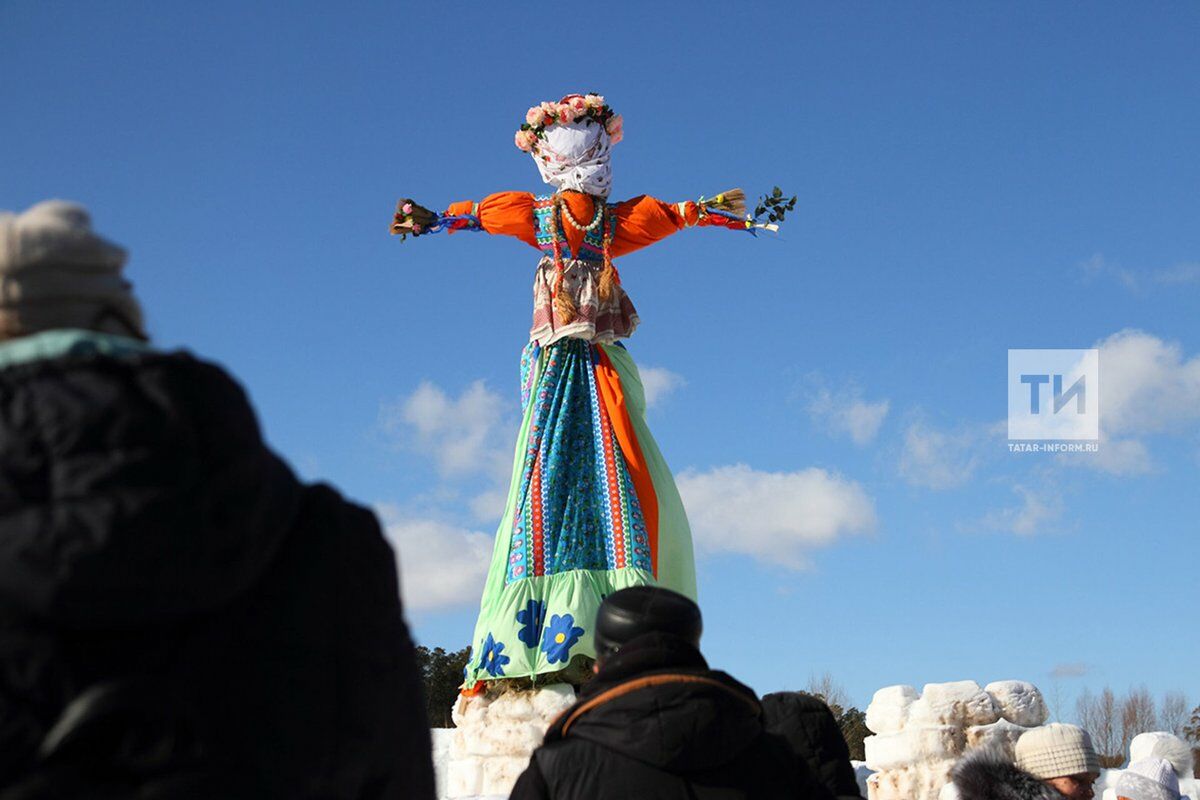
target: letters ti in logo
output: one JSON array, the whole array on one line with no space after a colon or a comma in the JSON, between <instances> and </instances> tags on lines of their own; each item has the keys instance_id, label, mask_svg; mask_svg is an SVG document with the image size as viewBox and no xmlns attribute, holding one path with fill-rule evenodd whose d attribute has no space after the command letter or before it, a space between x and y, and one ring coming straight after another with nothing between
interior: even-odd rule
<instances>
[{"instance_id":1,"label":"letters ti in logo","mask_svg":"<svg viewBox=\"0 0 1200 800\"><path fill-rule=\"evenodd\" d=\"M1064 441L1095 441L1099 439L1099 359L1097 349L1014 349L1008 351L1008 439L1013 440Z\"/></svg>"}]
</instances>

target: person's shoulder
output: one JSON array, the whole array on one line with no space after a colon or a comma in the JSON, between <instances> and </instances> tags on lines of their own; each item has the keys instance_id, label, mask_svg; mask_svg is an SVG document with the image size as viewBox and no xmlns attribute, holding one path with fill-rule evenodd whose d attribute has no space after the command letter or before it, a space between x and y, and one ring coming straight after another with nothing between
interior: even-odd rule
<instances>
[{"instance_id":1,"label":"person's shoulder","mask_svg":"<svg viewBox=\"0 0 1200 800\"><path fill-rule=\"evenodd\" d=\"M1061 799L1057 792L1015 765L1000 751L993 748L985 748L965 756L955 767L951 776L960 800L1050 800Z\"/></svg>"},{"instance_id":2,"label":"person's shoulder","mask_svg":"<svg viewBox=\"0 0 1200 800\"><path fill-rule=\"evenodd\" d=\"M762 701L765 711L768 708L775 712L792 713L811 713L822 714L830 711L829 706L820 698L805 692L793 691L788 692L782 691L767 694L763 696Z\"/></svg>"}]
</instances>

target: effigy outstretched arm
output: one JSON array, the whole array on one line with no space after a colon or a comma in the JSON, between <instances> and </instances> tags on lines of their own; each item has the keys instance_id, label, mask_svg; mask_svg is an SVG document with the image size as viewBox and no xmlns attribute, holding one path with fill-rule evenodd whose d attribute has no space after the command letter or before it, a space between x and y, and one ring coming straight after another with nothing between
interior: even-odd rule
<instances>
[{"instance_id":1,"label":"effigy outstretched arm","mask_svg":"<svg viewBox=\"0 0 1200 800\"><path fill-rule=\"evenodd\" d=\"M786 211L794 207L795 198L784 199L781 192L761 198L754 216L746 214L745 195L741 189L733 189L713 196L675 203L670 203L644 195L613 205L613 212L618 220L612 246L614 256L622 255L642 248L685 228L694 227L718 227L755 234L760 230L777 231Z\"/></svg>"},{"instance_id":2,"label":"effigy outstretched arm","mask_svg":"<svg viewBox=\"0 0 1200 800\"><path fill-rule=\"evenodd\" d=\"M445 231L452 234L461 231L480 231L493 234L514 236L536 247L537 243L533 214L534 195L526 192L500 192L486 197L480 201L464 201L452 203L442 213L436 213L406 198L399 200L389 232L404 238L409 235L416 236Z\"/></svg>"}]
</instances>

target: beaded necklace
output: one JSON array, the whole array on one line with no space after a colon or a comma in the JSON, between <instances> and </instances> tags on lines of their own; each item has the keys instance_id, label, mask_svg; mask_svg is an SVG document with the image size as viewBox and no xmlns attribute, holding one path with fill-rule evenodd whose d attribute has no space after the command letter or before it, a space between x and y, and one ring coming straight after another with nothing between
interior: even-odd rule
<instances>
[{"instance_id":1,"label":"beaded necklace","mask_svg":"<svg viewBox=\"0 0 1200 800\"><path fill-rule=\"evenodd\" d=\"M602 198L593 197L593 204L595 208L595 214L593 219L590 223L585 225L575 219L561 194L555 194L555 201L563 216L564 221L577 230L586 232L595 230L600 225L604 218L606 204Z\"/></svg>"},{"instance_id":2,"label":"beaded necklace","mask_svg":"<svg viewBox=\"0 0 1200 800\"><path fill-rule=\"evenodd\" d=\"M548 225L550 229L551 247L556 274L553 295L555 307L563 323L574 321L577 311L573 300L567 292L562 291L565 274L565 267L562 256L563 243L560 234L560 225L563 221L586 234L603 225L601 235L603 264L596 289L602 301L607 301L611 296L614 285L619 285L621 279L611 258L610 247L614 232L613 219L604 197L592 196L595 213L593 220L585 226L574 218L564 200L562 193L553 196L553 204Z\"/></svg>"}]
</instances>

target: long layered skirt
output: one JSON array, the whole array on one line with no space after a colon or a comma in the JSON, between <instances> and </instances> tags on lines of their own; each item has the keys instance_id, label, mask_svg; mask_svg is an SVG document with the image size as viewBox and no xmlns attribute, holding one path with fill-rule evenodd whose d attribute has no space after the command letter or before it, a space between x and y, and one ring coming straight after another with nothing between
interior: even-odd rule
<instances>
[{"instance_id":1,"label":"long layered skirt","mask_svg":"<svg viewBox=\"0 0 1200 800\"><path fill-rule=\"evenodd\" d=\"M695 574L690 530L673 478L646 425L644 392L637 370L625 347L564 338L543 349L531 343L521 356L523 413L505 512L498 531L464 684L468 688L482 680L534 676L563 670L576 655L595 657L592 627L601 600L616 589L655 583L695 598Z\"/></svg>"}]
</instances>

